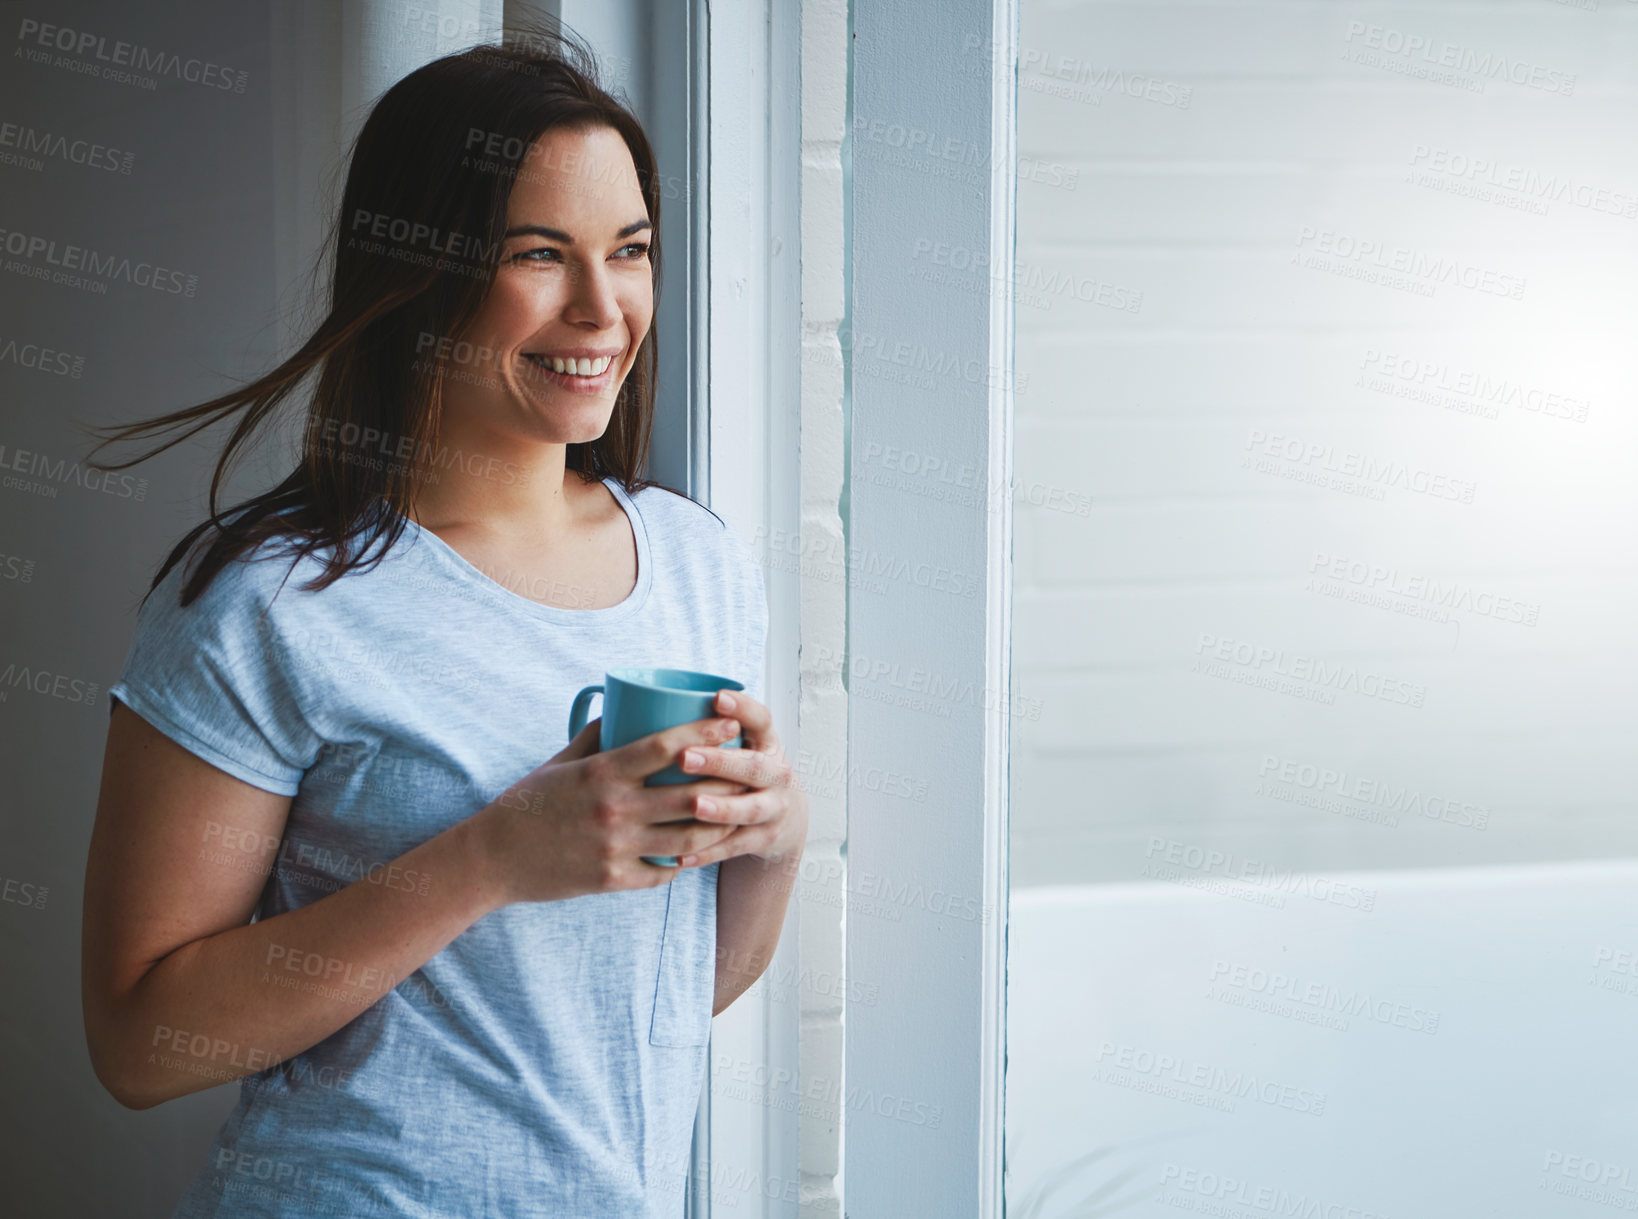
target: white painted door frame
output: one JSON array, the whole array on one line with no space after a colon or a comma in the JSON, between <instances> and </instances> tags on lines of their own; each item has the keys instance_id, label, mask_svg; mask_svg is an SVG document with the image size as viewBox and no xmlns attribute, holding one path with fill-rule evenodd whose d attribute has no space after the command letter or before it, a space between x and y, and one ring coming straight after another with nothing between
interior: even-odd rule
<instances>
[{"instance_id":1,"label":"white painted door frame","mask_svg":"<svg viewBox=\"0 0 1638 1219\"><path fill-rule=\"evenodd\" d=\"M924 802L904 798L905 783L853 784L848 817L847 981L880 996L875 1003L851 1005L846 1024L845 1201L850 1219L919 1215L999 1217L1002 1206L1007 751L1010 680L1012 332L1017 0L854 0L848 159L851 170L850 408L848 679L850 772L897 775L928 790Z\"/></svg>"}]
</instances>

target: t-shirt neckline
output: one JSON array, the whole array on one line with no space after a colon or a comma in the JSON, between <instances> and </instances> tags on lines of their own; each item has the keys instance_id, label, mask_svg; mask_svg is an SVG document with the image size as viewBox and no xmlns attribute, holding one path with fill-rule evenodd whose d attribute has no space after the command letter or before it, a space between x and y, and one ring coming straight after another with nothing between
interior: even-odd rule
<instances>
[{"instance_id":1,"label":"t-shirt neckline","mask_svg":"<svg viewBox=\"0 0 1638 1219\"><path fill-rule=\"evenodd\" d=\"M590 609L574 609L546 605L513 591L484 573L436 534L406 515L404 519L408 530L429 545L431 554L463 585L475 589L497 603L546 621L567 625L601 625L621 621L638 612L646 601L652 585L653 565L649 536L641 512L616 479L605 477L600 480L611 492L627 517L636 543L638 570L636 585L624 600L612 606Z\"/></svg>"}]
</instances>

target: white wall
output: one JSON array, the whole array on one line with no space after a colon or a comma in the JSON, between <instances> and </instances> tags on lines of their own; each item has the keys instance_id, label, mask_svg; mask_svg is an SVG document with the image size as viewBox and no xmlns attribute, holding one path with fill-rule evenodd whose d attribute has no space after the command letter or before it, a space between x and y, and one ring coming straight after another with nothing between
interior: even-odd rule
<instances>
[{"instance_id":1,"label":"white wall","mask_svg":"<svg viewBox=\"0 0 1638 1219\"><path fill-rule=\"evenodd\" d=\"M847 628L845 584L838 564L800 572L801 752L795 760L810 800L810 831L798 885L801 969L807 978L831 981L801 989L801 1085L804 1095L826 1097L824 1105L808 1108L800 1118L801 1214L818 1219L839 1219L843 1216L845 1103L845 980L845 919L849 790L826 779L835 773L848 774L848 698L841 660ZM845 554L842 506L845 461L843 368L838 333L846 315L843 145L847 118L848 7L844 0L805 0L801 7L801 329L800 532L804 553Z\"/></svg>"},{"instance_id":2,"label":"white wall","mask_svg":"<svg viewBox=\"0 0 1638 1219\"><path fill-rule=\"evenodd\" d=\"M1300 869L1411 867L1600 857L1638 853L1638 820L1620 759L1630 754L1634 556L1633 273L1638 253L1637 4L1597 0L1595 10L1555 3L1024 3L1021 16L1015 682L1028 714L1014 717L1012 873L1015 886L1141 878L1157 864L1193 878L1258 864ZM1354 668L1378 697L1297 679L1285 693L1244 684L1262 674L1300 672L1301 657ZM1379 281L1396 257L1421 268L1452 259L1475 286L1412 271L1400 286ZM1327 488L1298 480L1367 460L1394 473ZM1458 64L1454 85L1415 77L1423 55L1390 50L1413 43ZM922 264L960 291L973 281L932 251ZM1241 657L1196 671L1220 646ZM1314 581L1335 560L1342 578Z\"/></svg>"}]
</instances>

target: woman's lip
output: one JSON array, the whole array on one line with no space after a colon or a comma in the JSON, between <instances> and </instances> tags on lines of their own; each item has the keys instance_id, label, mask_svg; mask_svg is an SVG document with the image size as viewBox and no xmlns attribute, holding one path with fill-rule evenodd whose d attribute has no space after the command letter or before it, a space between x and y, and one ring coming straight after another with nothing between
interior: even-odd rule
<instances>
[{"instance_id":1,"label":"woman's lip","mask_svg":"<svg viewBox=\"0 0 1638 1219\"><path fill-rule=\"evenodd\" d=\"M545 368L534 360L526 356L524 361L541 379L554 386L574 392L593 394L605 391L612 383L618 367L618 361L612 358L603 372L595 376L575 376L555 372Z\"/></svg>"}]
</instances>

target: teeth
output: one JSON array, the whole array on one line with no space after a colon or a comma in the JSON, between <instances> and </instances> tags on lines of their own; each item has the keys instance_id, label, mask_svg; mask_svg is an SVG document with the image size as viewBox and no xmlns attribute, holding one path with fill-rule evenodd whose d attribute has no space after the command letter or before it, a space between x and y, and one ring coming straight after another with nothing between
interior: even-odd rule
<instances>
[{"instance_id":1,"label":"teeth","mask_svg":"<svg viewBox=\"0 0 1638 1219\"><path fill-rule=\"evenodd\" d=\"M608 367L614 357L606 356L593 359L586 358L530 357L536 362L560 374L591 377L601 375Z\"/></svg>"}]
</instances>

